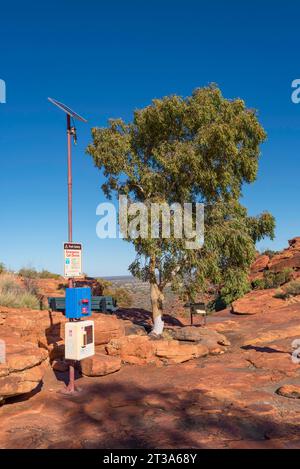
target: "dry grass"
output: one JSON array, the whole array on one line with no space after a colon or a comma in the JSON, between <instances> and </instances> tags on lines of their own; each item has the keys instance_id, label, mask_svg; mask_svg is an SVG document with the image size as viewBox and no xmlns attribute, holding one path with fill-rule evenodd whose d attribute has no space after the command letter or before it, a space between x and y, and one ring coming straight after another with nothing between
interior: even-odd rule
<instances>
[{"instance_id":1,"label":"dry grass","mask_svg":"<svg viewBox=\"0 0 300 469\"><path fill-rule=\"evenodd\" d=\"M32 287L27 288L26 285L21 285L16 276L10 273L2 273L0 276L0 305L3 306L15 308L22 308L39 309L39 301Z\"/></svg>"}]
</instances>

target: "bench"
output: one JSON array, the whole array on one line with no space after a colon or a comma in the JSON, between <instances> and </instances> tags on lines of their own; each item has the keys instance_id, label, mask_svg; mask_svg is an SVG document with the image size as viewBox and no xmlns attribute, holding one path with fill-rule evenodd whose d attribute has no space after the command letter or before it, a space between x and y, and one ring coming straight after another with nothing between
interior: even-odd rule
<instances>
[{"instance_id":1,"label":"bench","mask_svg":"<svg viewBox=\"0 0 300 469\"><path fill-rule=\"evenodd\" d=\"M91 307L92 311L99 312L106 312L111 313L117 310L117 304L115 299L110 296L92 296ZM58 311L65 312L65 297L48 297L48 303L50 310L54 311Z\"/></svg>"}]
</instances>

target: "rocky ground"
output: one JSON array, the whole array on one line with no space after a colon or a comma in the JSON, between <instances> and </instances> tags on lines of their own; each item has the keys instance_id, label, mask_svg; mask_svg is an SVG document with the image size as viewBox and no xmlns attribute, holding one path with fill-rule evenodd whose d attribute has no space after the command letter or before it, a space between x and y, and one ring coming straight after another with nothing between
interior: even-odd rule
<instances>
[{"instance_id":1,"label":"rocky ground","mask_svg":"<svg viewBox=\"0 0 300 469\"><path fill-rule=\"evenodd\" d=\"M300 296L289 299L274 298L275 289L253 291L234 303L231 308L209 317L207 327L189 326L184 318L165 315L166 329L162 340L150 340L146 333L149 323L149 311L137 308L119 310L112 316L94 314L96 353L92 359L86 359L78 370L76 383L82 391L72 398L61 393L68 378L67 366L63 359L64 353L63 333L65 320L62 314L43 311L17 310L0 308L0 338L6 342L7 359L5 364L0 365L0 397L2 401L1 411L0 448L242 448L300 448L300 364L292 362L293 341L300 338ZM277 261L292 266L296 278L298 273L299 242L292 241L287 251L277 255ZM258 275L266 269L276 267L276 257L257 260L251 275Z\"/></svg>"},{"instance_id":2,"label":"rocky ground","mask_svg":"<svg viewBox=\"0 0 300 469\"><path fill-rule=\"evenodd\" d=\"M77 397L67 397L59 393L67 379L67 373L57 366L61 353L59 340L53 345L49 339L48 349L54 361L49 365L45 348L17 350L8 360L10 372L5 377L2 364L2 377L0 381L0 392L13 395L18 392L23 395L7 398L1 410L0 448L94 448L128 448L132 447L155 448L169 447L220 448L300 448L300 366L291 361L292 340L300 337L300 304L284 305L276 310L257 315L233 315L228 310L209 320L206 338L202 328L180 328L185 334L184 339L196 339L196 342L169 340L149 341L148 337L131 333L129 322L109 317L112 326L108 334L99 327L97 337L97 354L92 364L87 360L82 371L90 376L79 376L76 383L83 389ZM178 337L178 327L169 327L168 332ZM98 322L106 323L108 319L99 314ZM31 394L23 394L31 388Z\"/></svg>"}]
</instances>

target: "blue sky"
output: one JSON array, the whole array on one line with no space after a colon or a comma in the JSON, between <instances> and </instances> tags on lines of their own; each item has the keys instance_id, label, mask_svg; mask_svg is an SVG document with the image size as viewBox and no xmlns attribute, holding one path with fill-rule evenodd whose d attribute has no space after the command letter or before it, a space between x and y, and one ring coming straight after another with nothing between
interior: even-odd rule
<instances>
[{"instance_id":1,"label":"blue sky","mask_svg":"<svg viewBox=\"0 0 300 469\"><path fill-rule=\"evenodd\" d=\"M101 175L84 149L90 141L90 127L105 126L108 118L119 117L130 120L133 110L148 105L153 98L175 93L186 96L195 88L216 81L227 98L242 97L250 108L258 108L260 120L268 134L268 140L263 146L257 182L245 188L243 201L252 215L268 210L274 214L277 224L275 241L265 240L258 247L278 249L285 247L289 238L300 234L299 206L300 172L300 106L291 102L291 81L300 77L300 63L298 59L299 27L299 1L246 1L146 0L142 1L58 0L46 2L13 1L1 2L0 59L0 79L5 80L7 88L7 104L0 104L0 152L1 156L0 187L1 200L0 209L0 258L9 268L18 269L23 266L33 266L59 272L63 270L62 243L67 240L66 145L64 114L47 102L48 95L63 101L88 118L88 124L77 123L79 142L74 151L74 240L84 242L84 271L91 275L123 275L134 256L134 249L122 240L99 240L96 235L96 206L105 199L101 191Z\"/></svg>"}]
</instances>

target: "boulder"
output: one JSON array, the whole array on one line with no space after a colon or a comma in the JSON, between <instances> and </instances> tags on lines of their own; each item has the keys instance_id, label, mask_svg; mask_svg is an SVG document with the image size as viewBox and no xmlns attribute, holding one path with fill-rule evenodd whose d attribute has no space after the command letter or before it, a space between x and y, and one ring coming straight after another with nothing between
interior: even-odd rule
<instances>
[{"instance_id":1,"label":"boulder","mask_svg":"<svg viewBox=\"0 0 300 469\"><path fill-rule=\"evenodd\" d=\"M285 385L277 389L276 393L284 397L295 399L300 399L300 386L298 385Z\"/></svg>"},{"instance_id":2,"label":"boulder","mask_svg":"<svg viewBox=\"0 0 300 469\"><path fill-rule=\"evenodd\" d=\"M261 313L280 308L285 304L284 300L274 297L277 290L275 289L269 289L265 290L256 290L252 291L241 298L237 300L232 303L232 313L242 315L251 315Z\"/></svg>"},{"instance_id":3,"label":"boulder","mask_svg":"<svg viewBox=\"0 0 300 469\"><path fill-rule=\"evenodd\" d=\"M95 334L95 345L100 345L109 343L112 339L116 339L125 336L125 328L122 320L120 320L115 316L109 316L105 314L95 314L90 318L94 320Z\"/></svg>"},{"instance_id":4,"label":"boulder","mask_svg":"<svg viewBox=\"0 0 300 469\"><path fill-rule=\"evenodd\" d=\"M112 341L106 346L106 350L109 355L120 356L121 360L125 363L142 365L145 364L156 364L181 363L196 358L205 356L209 353L208 349L205 345L185 342L180 342L176 340L152 340L147 336L126 336L126 337Z\"/></svg>"},{"instance_id":5,"label":"boulder","mask_svg":"<svg viewBox=\"0 0 300 469\"><path fill-rule=\"evenodd\" d=\"M209 352L207 347L201 344L184 343L174 340L159 340L155 342L155 352L156 356L164 362L169 364L174 363L182 363L193 359L202 357L207 356Z\"/></svg>"},{"instance_id":6,"label":"boulder","mask_svg":"<svg viewBox=\"0 0 300 469\"><path fill-rule=\"evenodd\" d=\"M147 333L144 327L140 325L132 323L130 320L124 320L123 322L125 330L125 334L126 336L131 335L147 335Z\"/></svg>"},{"instance_id":7,"label":"boulder","mask_svg":"<svg viewBox=\"0 0 300 469\"><path fill-rule=\"evenodd\" d=\"M296 269L300 269L300 252L298 251L294 252L290 251L291 252L288 251L284 252L274 256L268 265L269 270L270 270L274 272L278 272L283 271L283 270L288 268L298 270Z\"/></svg>"},{"instance_id":8,"label":"boulder","mask_svg":"<svg viewBox=\"0 0 300 469\"><path fill-rule=\"evenodd\" d=\"M109 355L116 356L120 356L123 363L136 364L140 365L157 362L155 355L155 341L150 340L148 336L143 336L129 335L118 339L114 339L109 342L106 347L106 351Z\"/></svg>"},{"instance_id":9,"label":"boulder","mask_svg":"<svg viewBox=\"0 0 300 469\"><path fill-rule=\"evenodd\" d=\"M188 326L183 327L177 327L171 328L167 330L168 332L175 340L193 342L198 342L202 344L207 346L208 343L214 343L215 345L230 346L230 342L224 335L217 332L211 329L204 327Z\"/></svg>"},{"instance_id":10,"label":"boulder","mask_svg":"<svg viewBox=\"0 0 300 469\"><path fill-rule=\"evenodd\" d=\"M92 377L97 376L102 376L113 373L121 369L121 361L120 357L116 356L110 356L99 353L96 352L94 356L85 359L81 361L81 368L83 375Z\"/></svg>"},{"instance_id":11,"label":"boulder","mask_svg":"<svg viewBox=\"0 0 300 469\"><path fill-rule=\"evenodd\" d=\"M35 367L16 373L11 373L4 377L0 378L0 400L19 395L26 394L32 391L41 383L43 376L43 369L40 367Z\"/></svg>"},{"instance_id":12,"label":"boulder","mask_svg":"<svg viewBox=\"0 0 300 469\"><path fill-rule=\"evenodd\" d=\"M256 273L261 272L266 269L270 260L269 256L265 255L259 255L256 259L251 266L251 273Z\"/></svg>"},{"instance_id":13,"label":"boulder","mask_svg":"<svg viewBox=\"0 0 300 469\"><path fill-rule=\"evenodd\" d=\"M37 345L29 342L21 342L18 336L5 337L6 347L6 362L0 365L0 399L4 399L10 397L27 393L35 389L42 380L44 371L44 363L48 357L48 353L44 350L37 347Z\"/></svg>"}]
</instances>

